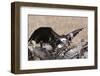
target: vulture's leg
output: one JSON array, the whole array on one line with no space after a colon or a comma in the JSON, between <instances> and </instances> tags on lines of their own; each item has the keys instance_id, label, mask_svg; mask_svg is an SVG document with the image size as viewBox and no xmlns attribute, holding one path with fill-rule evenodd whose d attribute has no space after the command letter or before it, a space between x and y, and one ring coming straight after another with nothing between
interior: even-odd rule
<instances>
[{"instance_id":1,"label":"vulture's leg","mask_svg":"<svg viewBox=\"0 0 100 76\"><path fill-rule=\"evenodd\" d=\"M43 41L40 41L40 47L43 48Z\"/></svg>"}]
</instances>

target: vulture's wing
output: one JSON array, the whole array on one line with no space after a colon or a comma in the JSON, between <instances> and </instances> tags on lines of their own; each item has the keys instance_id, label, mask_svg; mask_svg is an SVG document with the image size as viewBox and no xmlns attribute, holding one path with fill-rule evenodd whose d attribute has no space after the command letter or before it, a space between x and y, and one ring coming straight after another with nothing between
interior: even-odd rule
<instances>
[{"instance_id":1,"label":"vulture's wing","mask_svg":"<svg viewBox=\"0 0 100 76\"><path fill-rule=\"evenodd\" d=\"M71 40L70 41L78 34L80 34L78 33L84 29L82 28L75 30L71 32L66 35L65 35L67 39Z\"/></svg>"},{"instance_id":2,"label":"vulture's wing","mask_svg":"<svg viewBox=\"0 0 100 76\"><path fill-rule=\"evenodd\" d=\"M53 40L58 37L60 36L55 32L53 30L51 27L41 27L37 29L32 33L32 34L29 39L28 42L32 40L36 41L38 44L41 40L43 42L47 42L48 44L48 42Z\"/></svg>"}]
</instances>

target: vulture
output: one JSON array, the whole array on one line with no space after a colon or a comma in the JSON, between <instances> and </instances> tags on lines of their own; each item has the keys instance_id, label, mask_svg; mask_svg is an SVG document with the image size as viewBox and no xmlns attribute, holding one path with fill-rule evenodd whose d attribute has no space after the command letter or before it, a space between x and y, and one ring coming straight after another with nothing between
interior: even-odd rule
<instances>
[{"instance_id":1,"label":"vulture","mask_svg":"<svg viewBox=\"0 0 100 76\"><path fill-rule=\"evenodd\" d=\"M53 48L54 50L56 47L60 48L63 44L67 44L70 45L70 43L75 36L81 31L82 31L83 28L78 29L71 32L65 35L60 35L55 32L51 27L40 27L34 31L30 37L28 41L29 42L31 42L33 39L37 44L38 42L41 46L42 48L44 43L50 44Z\"/></svg>"}]
</instances>

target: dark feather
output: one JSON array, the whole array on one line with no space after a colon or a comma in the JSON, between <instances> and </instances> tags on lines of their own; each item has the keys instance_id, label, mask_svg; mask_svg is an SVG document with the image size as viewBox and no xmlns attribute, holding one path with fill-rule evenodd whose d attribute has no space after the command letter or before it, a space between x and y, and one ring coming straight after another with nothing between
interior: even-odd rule
<instances>
[{"instance_id":1,"label":"dark feather","mask_svg":"<svg viewBox=\"0 0 100 76\"><path fill-rule=\"evenodd\" d=\"M47 43L53 40L58 37L60 36L51 29L53 28L47 27L41 27L39 28L33 32L31 36L28 41L28 42L32 40L36 41L36 43L38 43L42 41L42 42Z\"/></svg>"}]
</instances>

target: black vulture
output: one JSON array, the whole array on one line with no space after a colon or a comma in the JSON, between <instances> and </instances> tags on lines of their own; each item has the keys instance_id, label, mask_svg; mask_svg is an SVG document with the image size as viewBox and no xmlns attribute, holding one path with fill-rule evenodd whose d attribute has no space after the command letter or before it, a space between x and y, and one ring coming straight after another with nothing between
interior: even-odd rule
<instances>
[{"instance_id":1,"label":"black vulture","mask_svg":"<svg viewBox=\"0 0 100 76\"><path fill-rule=\"evenodd\" d=\"M54 31L51 27L40 27L34 31L30 37L28 41L29 43L32 39L33 40L37 43L40 43L41 46L41 48L43 43L49 43L54 49L58 44L62 43L61 44L65 42L66 44L66 41L69 45L69 41L70 41L84 28L78 29L69 33L65 35L60 35L55 32Z\"/></svg>"}]
</instances>

